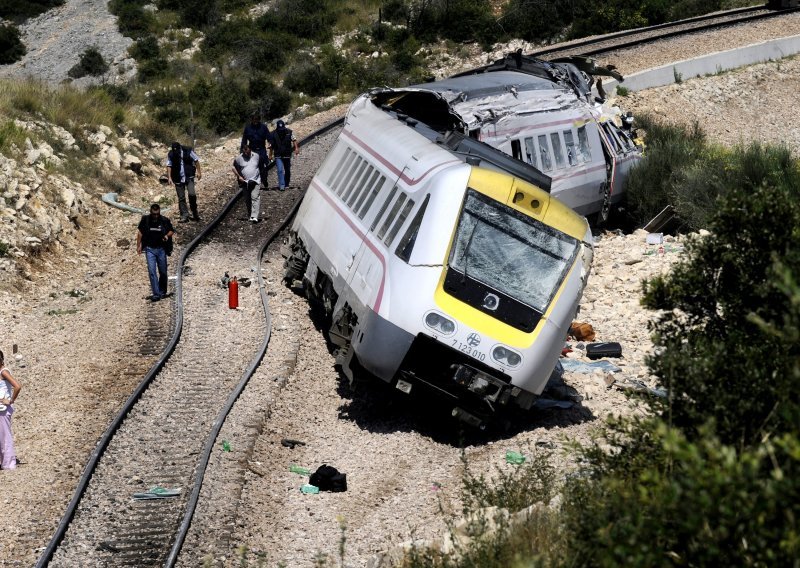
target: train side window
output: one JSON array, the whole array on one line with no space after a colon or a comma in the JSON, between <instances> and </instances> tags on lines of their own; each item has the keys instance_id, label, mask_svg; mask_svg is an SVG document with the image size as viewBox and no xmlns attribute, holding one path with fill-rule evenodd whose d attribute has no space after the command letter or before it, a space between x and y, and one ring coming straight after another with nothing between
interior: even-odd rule
<instances>
[{"instance_id":1,"label":"train side window","mask_svg":"<svg viewBox=\"0 0 800 568\"><path fill-rule=\"evenodd\" d=\"M403 226L415 203L413 200L409 199L406 202L397 219L394 223L391 229L384 240L384 242L388 247L393 241L402 226Z\"/></svg>"},{"instance_id":2,"label":"train side window","mask_svg":"<svg viewBox=\"0 0 800 568\"><path fill-rule=\"evenodd\" d=\"M348 207L352 205L357 194L363 187L373 167L365 160L359 169L356 175L353 179L353 182L350 189L349 188L343 197L343 201L346 201Z\"/></svg>"},{"instance_id":3,"label":"train side window","mask_svg":"<svg viewBox=\"0 0 800 568\"><path fill-rule=\"evenodd\" d=\"M366 198L369 194L375 183L380 175L380 172L371 167L369 172L370 178L368 181L365 175L365 181L364 188L357 200L352 208L354 212L358 212L362 206Z\"/></svg>"},{"instance_id":4,"label":"train side window","mask_svg":"<svg viewBox=\"0 0 800 568\"><path fill-rule=\"evenodd\" d=\"M335 192L338 188L344 176L349 169L357 154L348 148L345 158L343 159L338 172L334 181L330 186L331 190Z\"/></svg>"},{"instance_id":5,"label":"train side window","mask_svg":"<svg viewBox=\"0 0 800 568\"><path fill-rule=\"evenodd\" d=\"M519 139L514 139L516 140L511 140L511 144L512 154L513 158L522 161L522 155L521 144Z\"/></svg>"},{"instance_id":6,"label":"train side window","mask_svg":"<svg viewBox=\"0 0 800 568\"><path fill-rule=\"evenodd\" d=\"M346 174L343 179L339 187L337 188L336 192L340 197L348 187L349 188L354 175L359 166L364 162L363 158L361 156L357 156L357 158L351 166Z\"/></svg>"},{"instance_id":7,"label":"train side window","mask_svg":"<svg viewBox=\"0 0 800 568\"><path fill-rule=\"evenodd\" d=\"M560 137L558 133L551 133L550 137L552 144L553 154L555 158L556 164L557 169L563 169L565 165L563 150Z\"/></svg>"},{"instance_id":8,"label":"train side window","mask_svg":"<svg viewBox=\"0 0 800 568\"><path fill-rule=\"evenodd\" d=\"M570 166L576 166L579 162L577 150L572 130L564 130L563 134L567 152L567 161Z\"/></svg>"},{"instance_id":9,"label":"train side window","mask_svg":"<svg viewBox=\"0 0 800 568\"><path fill-rule=\"evenodd\" d=\"M602 127L605 132L608 139L614 151L618 153L622 150L619 142L615 135L607 123L602 123Z\"/></svg>"},{"instance_id":10,"label":"train side window","mask_svg":"<svg viewBox=\"0 0 800 568\"><path fill-rule=\"evenodd\" d=\"M386 180L385 176L381 176L377 183L373 186L368 198L366 202L360 210L358 214L359 218L363 220L367 213L370 209L375 199L379 193Z\"/></svg>"},{"instance_id":11,"label":"train side window","mask_svg":"<svg viewBox=\"0 0 800 568\"><path fill-rule=\"evenodd\" d=\"M577 128L578 138L578 145L579 151L581 158L584 163L590 163L592 159L591 154L590 146L586 129L586 125Z\"/></svg>"},{"instance_id":12,"label":"train side window","mask_svg":"<svg viewBox=\"0 0 800 568\"><path fill-rule=\"evenodd\" d=\"M344 154L341 159L336 159L336 163L331 172L327 180L327 186L332 189L334 180L341 171L343 167L345 162L352 152L352 150L348 147L346 147Z\"/></svg>"},{"instance_id":13,"label":"train side window","mask_svg":"<svg viewBox=\"0 0 800 568\"><path fill-rule=\"evenodd\" d=\"M386 200L385 200L378 213L371 224L370 231L374 231L384 213L393 199L397 191L397 186L394 186L391 190Z\"/></svg>"},{"instance_id":14,"label":"train side window","mask_svg":"<svg viewBox=\"0 0 800 568\"><path fill-rule=\"evenodd\" d=\"M377 234L378 239L382 240L393 221L396 217L407 197L406 194L401 192L397 199L394 203L389 213L380 228Z\"/></svg>"},{"instance_id":15,"label":"train side window","mask_svg":"<svg viewBox=\"0 0 800 568\"><path fill-rule=\"evenodd\" d=\"M538 165L537 164L537 157L534 142L532 137L525 138L525 142L526 162L534 166Z\"/></svg>"},{"instance_id":16,"label":"train side window","mask_svg":"<svg viewBox=\"0 0 800 568\"><path fill-rule=\"evenodd\" d=\"M547 141L547 137L544 135L539 135L538 138L539 155L540 155L542 167L542 171L547 172L552 171L552 163L550 155Z\"/></svg>"},{"instance_id":17,"label":"train side window","mask_svg":"<svg viewBox=\"0 0 800 568\"><path fill-rule=\"evenodd\" d=\"M348 174L338 193L344 202L352 191L367 164L366 160L359 156L357 163L352 167L352 171Z\"/></svg>"},{"instance_id":18,"label":"train side window","mask_svg":"<svg viewBox=\"0 0 800 568\"><path fill-rule=\"evenodd\" d=\"M426 208L431 195L427 195L422 204L405 233L399 242L395 252L397 256L407 263L408 263L415 244L416 240Z\"/></svg>"}]
</instances>

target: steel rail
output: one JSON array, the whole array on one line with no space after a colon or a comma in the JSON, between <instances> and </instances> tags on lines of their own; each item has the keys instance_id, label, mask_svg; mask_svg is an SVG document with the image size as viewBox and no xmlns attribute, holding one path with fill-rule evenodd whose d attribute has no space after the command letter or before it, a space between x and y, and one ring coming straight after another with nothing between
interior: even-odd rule
<instances>
[{"instance_id":1,"label":"steel rail","mask_svg":"<svg viewBox=\"0 0 800 568\"><path fill-rule=\"evenodd\" d=\"M597 55L630 48L671 38L686 35L727 27L735 25L773 18L782 16L788 13L797 12L800 8L792 8L748 16L737 19L700 26L686 30L677 30L651 37L643 38L610 46L581 52L581 55ZM570 47L566 46L562 51L569 51Z\"/></svg>"},{"instance_id":2,"label":"steel rail","mask_svg":"<svg viewBox=\"0 0 800 568\"><path fill-rule=\"evenodd\" d=\"M727 11L704 15L655 25L646 27L620 31L588 39L583 39L567 45L545 48L531 52L529 55L539 57L549 54L573 49L596 44L623 37L685 25L733 15L745 14L766 9L764 6L754 6L752 7L740 8ZM692 30L684 30L688 33Z\"/></svg>"},{"instance_id":3,"label":"steel rail","mask_svg":"<svg viewBox=\"0 0 800 568\"><path fill-rule=\"evenodd\" d=\"M197 469L197 474L183 519L176 535L176 539L171 549L164 566L168 568L172 568L176 563L188 533L199 500L199 496L213 449L222 427L231 410L266 354L271 336L271 317L269 311L269 303L264 283L262 267L263 257L267 249L287 226L295 215L302 201L302 194L283 220L278 228L270 234L261 248L257 257L257 271L260 293L266 321L267 331L258 351L243 374L239 382L228 398L225 405L218 415L213 427L207 439L202 456ZM304 146L345 122L343 117L324 126L298 142L298 146Z\"/></svg>"},{"instance_id":4,"label":"steel rail","mask_svg":"<svg viewBox=\"0 0 800 568\"><path fill-rule=\"evenodd\" d=\"M53 536L36 564L36 568L43 568L48 565L61 542L76 513L78 505L83 497L100 460L114 436L131 410L141 397L175 350L181 336L183 324L183 272L186 259L200 243L222 220L229 212L241 196L241 192L237 192L226 204L220 212L185 248L180 257L176 269L176 313L175 328L171 339L157 360L134 391L129 397L100 439L92 452L71 500Z\"/></svg>"}]
</instances>

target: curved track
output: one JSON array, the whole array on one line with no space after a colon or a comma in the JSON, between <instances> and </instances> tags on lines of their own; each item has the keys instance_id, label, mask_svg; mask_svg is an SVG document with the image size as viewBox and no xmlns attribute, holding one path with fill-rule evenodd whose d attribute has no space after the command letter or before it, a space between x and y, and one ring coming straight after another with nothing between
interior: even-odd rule
<instances>
[{"instance_id":1,"label":"curved track","mask_svg":"<svg viewBox=\"0 0 800 568\"><path fill-rule=\"evenodd\" d=\"M750 7L711 14L649 27L623 31L534 51L528 55L545 59L552 59L574 55L593 56L629 48L670 38L779 17L795 12L799 9L769 10L763 7Z\"/></svg>"},{"instance_id":2,"label":"curved track","mask_svg":"<svg viewBox=\"0 0 800 568\"><path fill-rule=\"evenodd\" d=\"M171 340L99 441L92 454L66 512L37 565L153 566L174 564L193 516L207 461L222 423L267 350L270 334L269 310L261 272L261 256L292 216L300 200L297 192L271 192L262 194L262 211L270 211L267 222L254 226L237 217L240 194L235 195L212 222L185 247L178 262L173 314L174 324L148 319L148 330L154 333L143 342L143 350L151 352L162 344L167 330L172 329ZM227 308L227 292L217 281L225 270L243 276L253 270L258 285L249 290L241 287L241 310L232 311ZM181 489L177 498L137 501L131 495L155 486ZM300 142L307 145L342 122L338 120Z\"/></svg>"}]
</instances>

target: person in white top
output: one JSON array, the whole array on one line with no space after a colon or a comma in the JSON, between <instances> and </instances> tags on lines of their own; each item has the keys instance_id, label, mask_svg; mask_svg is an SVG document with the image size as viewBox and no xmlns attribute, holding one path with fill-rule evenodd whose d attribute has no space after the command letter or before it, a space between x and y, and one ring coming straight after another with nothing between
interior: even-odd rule
<instances>
[{"instance_id":1,"label":"person in white top","mask_svg":"<svg viewBox=\"0 0 800 568\"><path fill-rule=\"evenodd\" d=\"M250 222L255 223L259 222L260 204L260 193L261 181L259 162L260 158L258 154L252 152L249 145L245 145L241 154L233 160L232 169L236 176L237 181L242 190L250 218Z\"/></svg>"},{"instance_id":2,"label":"person in white top","mask_svg":"<svg viewBox=\"0 0 800 568\"><path fill-rule=\"evenodd\" d=\"M13 377L8 369L4 365L4 355L0 350L0 470L16 469L17 461L14 446L11 427L11 420L14 409L13 404L17 397L21 389L21 384Z\"/></svg>"}]
</instances>

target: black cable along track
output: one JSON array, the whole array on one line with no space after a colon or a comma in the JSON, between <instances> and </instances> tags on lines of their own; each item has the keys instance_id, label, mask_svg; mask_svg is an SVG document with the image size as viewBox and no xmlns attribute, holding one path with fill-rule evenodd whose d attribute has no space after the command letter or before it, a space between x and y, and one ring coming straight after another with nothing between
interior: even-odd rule
<instances>
[{"instance_id":1,"label":"black cable along track","mask_svg":"<svg viewBox=\"0 0 800 568\"><path fill-rule=\"evenodd\" d=\"M79 503L85 494L102 456L125 419L174 352L181 336L184 318L183 295L183 273L187 259L200 243L205 240L230 212L242 194L240 190L223 208L221 212L188 244L182 253L176 266L175 323L173 334L167 346L119 411L92 451L72 497L53 536L35 566L41 568L48 566L75 516ZM279 226L266 240L259 251L257 266L259 289L265 316L266 332L262 344L220 412L208 437L196 472L195 481L183 519L166 562L164 566L174 566L187 533L199 498L199 494L206 468L218 434L228 414L263 358L270 340L271 322L261 266L263 256L267 248L288 224L303 201L301 196ZM344 117L328 124L301 140L298 145L304 146L344 123Z\"/></svg>"}]
</instances>

